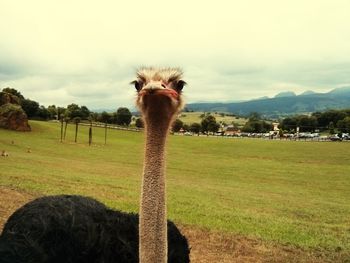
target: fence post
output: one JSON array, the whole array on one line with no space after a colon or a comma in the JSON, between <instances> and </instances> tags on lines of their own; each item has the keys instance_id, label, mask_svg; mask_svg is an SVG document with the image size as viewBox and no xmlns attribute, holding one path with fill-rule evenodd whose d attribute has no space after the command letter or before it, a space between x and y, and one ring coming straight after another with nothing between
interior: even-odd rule
<instances>
[{"instance_id":1,"label":"fence post","mask_svg":"<svg viewBox=\"0 0 350 263\"><path fill-rule=\"evenodd\" d=\"M89 146L91 146L92 140L92 122L90 122L89 135Z\"/></svg>"},{"instance_id":2,"label":"fence post","mask_svg":"<svg viewBox=\"0 0 350 263\"><path fill-rule=\"evenodd\" d=\"M61 125L61 136L60 141L62 144L63 140L63 118L60 119Z\"/></svg>"},{"instance_id":3,"label":"fence post","mask_svg":"<svg viewBox=\"0 0 350 263\"><path fill-rule=\"evenodd\" d=\"M63 119L65 120L65 126L63 139L65 140L66 138L66 134L68 122L69 119L67 118Z\"/></svg>"},{"instance_id":4,"label":"fence post","mask_svg":"<svg viewBox=\"0 0 350 263\"><path fill-rule=\"evenodd\" d=\"M105 122L105 144L106 146L107 134L107 122Z\"/></svg>"},{"instance_id":5,"label":"fence post","mask_svg":"<svg viewBox=\"0 0 350 263\"><path fill-rule=\"evenodd\" d=\"M78 128L78 123L76 123L76 127L75 136L75 142L77 142L77 138Z\"/></svg>"}]
</instances>

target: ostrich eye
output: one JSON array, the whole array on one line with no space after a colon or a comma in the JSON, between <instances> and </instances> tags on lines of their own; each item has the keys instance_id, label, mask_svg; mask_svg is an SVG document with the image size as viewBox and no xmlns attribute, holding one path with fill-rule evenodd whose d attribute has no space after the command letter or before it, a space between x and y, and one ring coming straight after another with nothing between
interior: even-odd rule
<instances>
[{"instance_id":1,"label":"ostrich eye","mask_svg":"<svg viewBox=\"0 0 350 263\"><path fill-rule=\"evenodd\" d=\"M129 84L133 84L135 88L138 92L141 90L143 84L141 84L143 83L136 80L134 81L133 81Z\"/></svg>"},{"instance_id":2,"label":"ostrich eye","mask_svg":"<svg viewBox=\"0 0 350 263\"><path fill-rule=\"evenodd\" d=\"M186 85L186 82L182 80L180 80L176 83L175 87L178 92L182 91L183 87Z\"/></svg>"}]
</instances>

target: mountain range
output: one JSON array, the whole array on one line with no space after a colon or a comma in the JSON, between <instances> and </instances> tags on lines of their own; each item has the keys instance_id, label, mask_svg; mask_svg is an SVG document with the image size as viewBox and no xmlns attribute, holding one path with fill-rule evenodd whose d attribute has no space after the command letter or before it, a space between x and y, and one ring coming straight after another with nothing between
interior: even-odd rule
<instances>
[{"instance_id":1,"label":"mountain range","mask_svg":"<svg viewBox=\"0 0 350 263\"><path fill-rule=\"evenodd\" d=\"M257 99L241 102L221 103L217 102L207 103L195 103L187 104L187 110L210 112L227 112L239 115L248 115L252 112L257 112L266 117L275 118L297 114L305 114L318 111L323 111L331 109L337 109L350 108L350 86L348 87L337 88L325 93L318 93L308 90L297 96L294 92L289 91L281 92L272 98L264 97Z\"/></svg>"}]
</instances>

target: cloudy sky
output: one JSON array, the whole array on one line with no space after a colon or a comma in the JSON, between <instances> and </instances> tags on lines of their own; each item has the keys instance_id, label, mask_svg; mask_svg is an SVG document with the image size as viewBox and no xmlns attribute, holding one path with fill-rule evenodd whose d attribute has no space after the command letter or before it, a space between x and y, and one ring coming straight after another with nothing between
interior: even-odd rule
<instances>
[{"instance_id":1,"label":"cloudy sky","mask_svg":"<svg viewBox=\"0 0 350 263\"><path fill-rule=\"evenodd\" d=\"M37 101L46 106L52 104L64 106L72 102L87 106L91 109L108 108L114 109L120 106L133 107L135 91L128 83L133 79L135 70L139 65L176 66L183 68L188 85L185 90L187 102L210 101L235 101L274 95L279 92L288 90L300 93L306 90L325 92L337 87L350 85L350 0L219 0L215 1L179 0L116 1L58 0L33 0L29 1L11 0L0 0L0 89L10 86L20 91L24 96Z\"/></svg>"}]
</instances>

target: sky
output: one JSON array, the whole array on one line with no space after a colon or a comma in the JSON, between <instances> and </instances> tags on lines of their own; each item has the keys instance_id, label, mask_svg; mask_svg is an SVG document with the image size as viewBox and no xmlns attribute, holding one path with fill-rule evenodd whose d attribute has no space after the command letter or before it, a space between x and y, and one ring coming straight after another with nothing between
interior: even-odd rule
<instances>
[{"instance_id":1,"label":"sky","mask_svg":"<svg viewBox=\"0 0 350 263\"><path fill-rule=\"evenodd\" d=\"M170 66L181 67L184 71L184 79L188 84L183 91L187 103L217 101L224 102L245 100L274 95L283 91L293 91L298 94L308 90L327 92L334 88L350 85L350 0L222 0L212 1L182 0L112 1L62 0L33 0L29 1L9 0L0 0L0 89L10 87L19 90L24 96L47 106L53 104L63 106L73 103L86 106L90 109L115 109L122 106L134 107L135 89L129 84L134 78L136 69L141 66Z\"/></svg>"}]
</instances>

